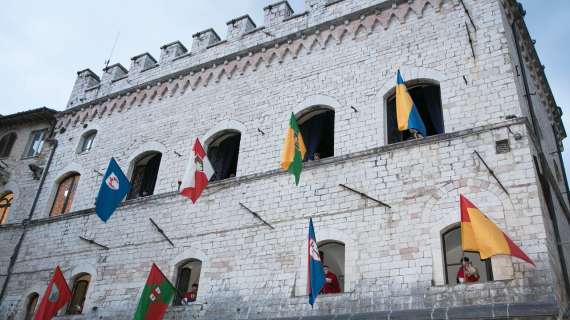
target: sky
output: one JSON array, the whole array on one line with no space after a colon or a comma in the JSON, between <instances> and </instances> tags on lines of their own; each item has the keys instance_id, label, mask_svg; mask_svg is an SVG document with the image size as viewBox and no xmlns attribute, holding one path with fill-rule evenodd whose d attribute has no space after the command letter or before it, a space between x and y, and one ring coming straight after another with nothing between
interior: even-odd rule
<instances>
[{"instance_id":1,"label":"sky","mask_svg":"<svg viewBox=\"0 0 570 320\"><path fill-rule=\"evenodd\" d=\"M88 67L101 76L105 60L110 59L112 63L119 62L129 69L131 57L147 51L158 59L161 45L178 40L190 48L193 33L213 27L223 39L226 33L226 21L248 13L258 25L263 25L263 7L278 0L173 0L167 1L145 0L107 0L89 1L67 0L50 1L40 0L3 0L0 16L0 114L4 115L44 106L59 110L64 110L78 71ZM532 37L537 41L536 46L557 103L565 112L563 120L570 135L570 92L568 85L570 78L570 64L567 60L570 47L570 0L520 0L527 12L525 19ZM304 0L289 0L295 12L304 11ZM565 163L570 165L570 146L564 154Z\"/></svg>"}]
</instances>

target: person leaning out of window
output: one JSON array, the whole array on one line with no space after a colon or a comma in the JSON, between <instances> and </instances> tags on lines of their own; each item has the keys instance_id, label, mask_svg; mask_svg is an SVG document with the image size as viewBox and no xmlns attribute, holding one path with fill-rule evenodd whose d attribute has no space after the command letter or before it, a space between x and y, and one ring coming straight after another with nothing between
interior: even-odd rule
<instances>
[{"instance_id":1,"label":"person leaning out of window","mask_svg":"<svg viewBox=\"0 0 570 320\"><path fill-rule=\"evenodd\" d=\"M462 264L457 273L457 283L466 283L475 282L479 281L480 277L479 272L476 267L473 266L468 257L463 257L462 262Z\"/></svg>"}]
</instances>

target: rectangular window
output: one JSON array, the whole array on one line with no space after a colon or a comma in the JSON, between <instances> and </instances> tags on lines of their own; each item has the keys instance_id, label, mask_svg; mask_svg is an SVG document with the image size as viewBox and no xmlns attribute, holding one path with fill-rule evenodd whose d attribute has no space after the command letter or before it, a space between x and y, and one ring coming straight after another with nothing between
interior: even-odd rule
<instances>
[{"instance_id":1,"label":"rectangular window","mask_svg":"<svg viewBox=\"0 0 570 320\"><path fill-rule=\"evenodd\" d=\"M38 156L41 151L43 144L44 141L46 137L47 132L46 128L42 130L33 131L30 135L30 138L27 145L26 150L25 148L24 158L28 158Z\"/></svg>"}]
</instances>

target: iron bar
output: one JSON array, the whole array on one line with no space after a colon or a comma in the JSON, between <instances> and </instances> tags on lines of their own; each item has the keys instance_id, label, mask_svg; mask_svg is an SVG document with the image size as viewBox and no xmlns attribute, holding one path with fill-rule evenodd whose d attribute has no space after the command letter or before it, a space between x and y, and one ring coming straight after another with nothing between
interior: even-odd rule
<instances>
[{"instance_id":1,"label":"iron bar","mask_svg":"<svg viewBox=\"0 0 570 320\"><path fill-rule=\"evenodd\" d=\"M239 205L243 208L245 209L264 224L270 228L272 229L276 229L274 227L262 218L261 217L259 214L253 211L243 204L244 203L239 202Z\"/></svg>"},{"instance_id":2,"label":"iron bar","mask_svg":"<svg viewBox=\"0 0 570 320\"><path fill-rule=\"evenodd\" d=\"M348 190L358 194L363 197L367 199L371 200L378 203L379 204L388 208L391 208L391 206L385 203L366 194L360 191L354 189L343 184L340 184L338 185Z\"/></svg>"},{"instance_id":3,"label":"iron bar","mask_svg":"<svg viewBox=\"0 0 570 320\"><path fill-rule=\"evenodd\" d=\"M509 193L505 187L499 179L494 172L487 164L480 154L479 154L477 150L474 150L474 152L480 160L484 165L488 171L490 175L494 178L501 188L508 196L509 194Z\"/></svg>"},{"instance_id":4,"label":"iron bar","mask_svg":"<svg viewBox=\"0 0 570 320\"><path fill-rule=\"evenodd\" d=\"M160 228L152 218L149 218L150 222L154 225L157 230L165 239L166 240L174 247L175 246L174 244L161 228Z\"/></svg>"}]
</instances>

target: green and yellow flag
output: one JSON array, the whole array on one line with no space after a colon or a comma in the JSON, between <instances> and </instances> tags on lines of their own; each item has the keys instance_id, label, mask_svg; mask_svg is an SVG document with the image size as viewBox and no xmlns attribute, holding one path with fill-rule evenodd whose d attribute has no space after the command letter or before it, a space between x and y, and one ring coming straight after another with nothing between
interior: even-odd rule
<instances>
[{"instance_id":1,"label":"green and yellow flag","mask_svg":"<svg viewBox=\"0 0 570 320\"><path fill-rule=\"evenodd\" d=\"M294 115L292 112L283 147L280 166L295 176L295 183L298 185L302 168L303 162L306 152L306 148L298 125Z\"/></svg>"},{"instance_id":2,"label":"green and yellow flag","mask_svg":"<svg viewBox=\"0 0 570 320\"><path fill-rule=\"evenodd\" d=\"M161 320L163 317L175 293L175 288L163 274L157 266L153 264L145 286L142 293L134 318L136 320Z\"/></svg>"}]
</instances>

